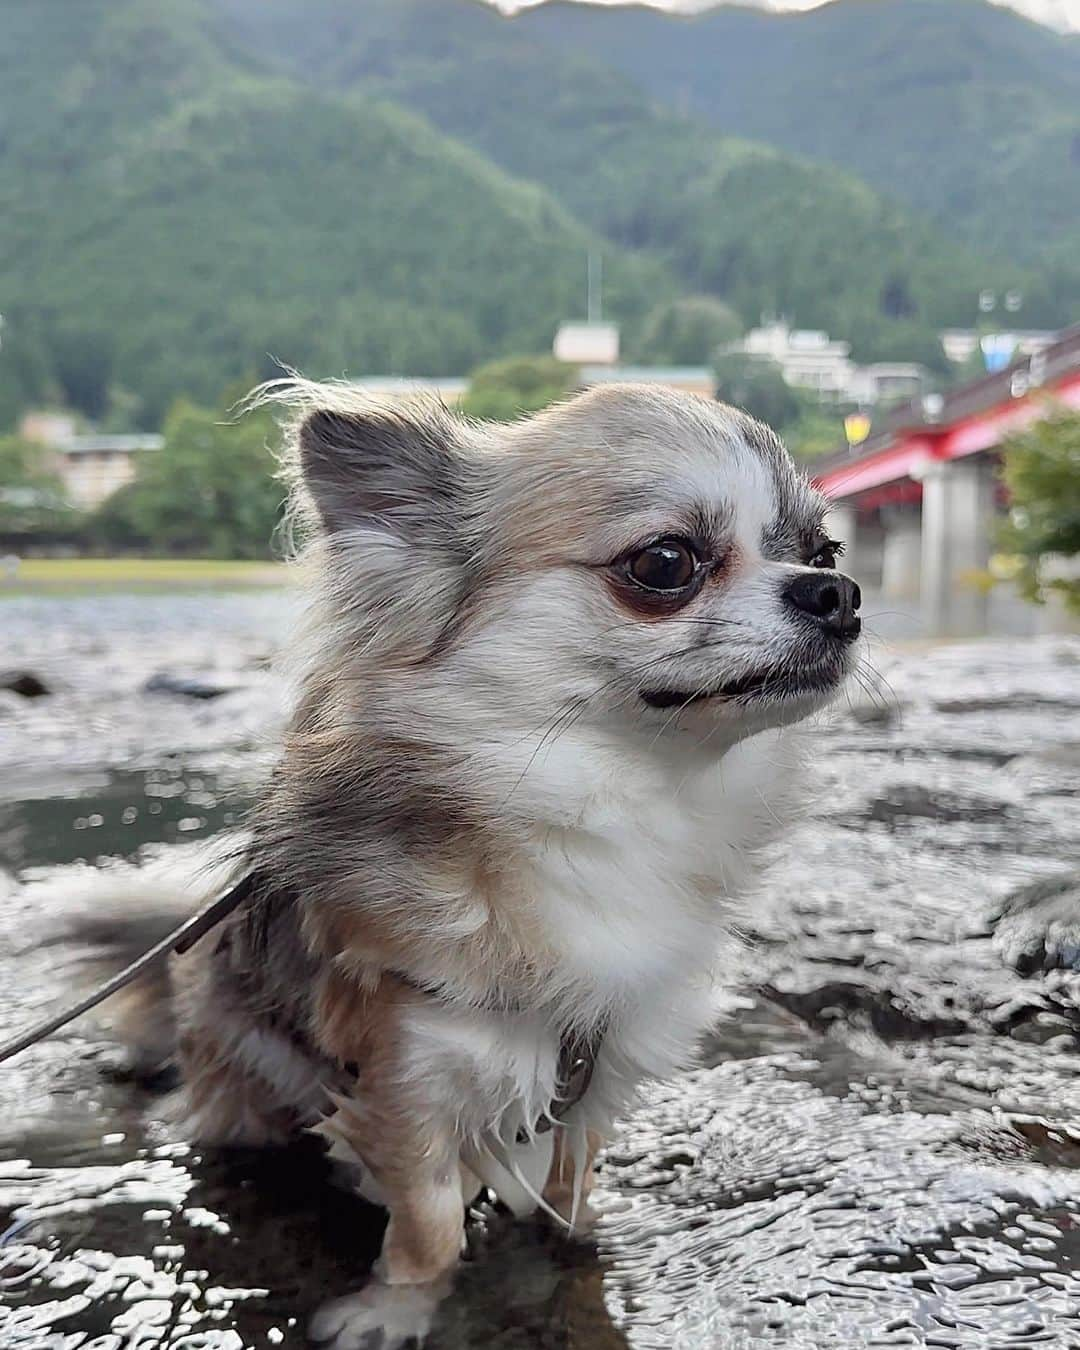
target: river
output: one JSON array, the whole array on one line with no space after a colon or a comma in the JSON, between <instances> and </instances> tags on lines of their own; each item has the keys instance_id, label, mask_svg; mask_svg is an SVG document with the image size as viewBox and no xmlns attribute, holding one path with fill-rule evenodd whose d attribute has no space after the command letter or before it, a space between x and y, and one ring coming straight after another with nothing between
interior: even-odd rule
<instances>
[{"instance_id":1,"label":"river","mask_svg":"<svg viewBox=\"0 0 1080 1350\"><path fill-rule=\"evenodd\" d=\"M652 1090L604 1157L596 1245L568 1245L536 1225L507 1226L489 1210L475 1215L471 1238L484 1259L468 1262L429 1342L435 1350L465 1347L841 1348L916 1345L963 1347L1080 1346L1080 642L1051 639L870 648L880 680L871 695L857 687L822 721L818 781L805 818L777 851L762 891L740 986L725 997L700 1070ZM321 1300L356 1286L379 1241L381 1216L332 1186L318 1151L207 1157L171 1136L159 1097L124 1083L107 1026L86 1020L0 1071L0 1344L21 1350L107 1350L135 1344L189 1350L304 1345L303 1320ZM290 635L294 605L282 591L240 594L7 600L0 606L5 666L33 671L51 692L39 698L0 694L0 1033L7 1033L71 994L71 951L46 939L62 916L38 912L33 885L111 856L187 846L238 821L272 755L284 699L268 660Z\"/></svg>"}]
</instances>

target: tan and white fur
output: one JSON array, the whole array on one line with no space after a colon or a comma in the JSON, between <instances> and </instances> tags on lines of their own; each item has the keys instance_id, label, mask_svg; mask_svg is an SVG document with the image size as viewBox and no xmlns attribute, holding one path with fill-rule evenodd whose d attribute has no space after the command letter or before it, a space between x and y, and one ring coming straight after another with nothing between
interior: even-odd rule
<instances>
[{"instance_id":1,"label":"tan and white fur","mask_svg":"<svg viewBox=\"0 0 1080 1350\"><path fill-rule=\"evenodd\" d=\"M207 1144L274 1144L313 1127L358 1168L361 1188L391 1215L380 1260L362 1291L318 1313L311 1334L341 1349L422 1339L459 1260L466 1203L486 1183L519 1213L542 1207L576 1229L587 1228L593 1156L642 1083L690 1064L732 957L762 848L784 826L799 798L806 718L834 695L856 658L858 588L835 571L835 545L822 534L823 505L770 431L731 407L646 386L619 386L588 393L513 425L477 425L426 402L390 408L368 403L347 386L292 382L268 391L289 405L288 462L312 601L306 626L290 646L297 701L279 761L235 864L260 878L252 900L172 967L172 1016L153 1022L178 1045L186 1126ZM569 1029L602 1035L588 1092L549 1133L533 1129L557 1096L559 1040Z\"/></svg>"}]
</instances>

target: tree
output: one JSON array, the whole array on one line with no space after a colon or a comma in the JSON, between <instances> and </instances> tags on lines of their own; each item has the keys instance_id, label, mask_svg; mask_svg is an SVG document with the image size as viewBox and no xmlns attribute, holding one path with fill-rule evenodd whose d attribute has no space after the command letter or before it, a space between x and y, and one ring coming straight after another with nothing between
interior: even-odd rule
<instances>
[{"instance_id":1,"label":"tree","mask_svg":"<svg viewBox=\"0 0 1080 1350\"><path fill-rule=\"evenodd\" d=\"M273 437L273 423L266 413L250 413L235 421L228 421L225 414L184 401L175 404L165 423L163 447L143 457L136 479L101 505L94 523L94 533L106 543L115 547L142 547L158 552L229 558L256 558L268 556L284 492L275 478L275 463L268 447Z\"/></svg>"},{"instance_id":2,"label":"tree","mask_svg":"<svg viewBox=\"0 0 1080 1350\"><path fill-rule=\"evenodd\" d=\"M548 356L522 356L491 362L476 369L470 377L469 387L461 406L467 415L486 420L512 420L524 414L538 410L565 396L573 389L577 379L577 371L574 367Z\"/></svg>"},{"instance_id":3,"label":"tree","mask_svg":"<svg viewBox=\"0 0 1080 1350\"><path fill-rule=\"evenodd\" d=\"M38 444L12 436L0 438L0 528L5 534L31 537L35 535L65 533L74 524L74 513L65 499L62 483L52 469L47 450Z\"/></svg>"},{"instance_id":4,"label":"tree","mask_svg":"<svg viewBox=\"0 0 1080 1350\"><path fill-rule=\"evenodd\" d=\"M1080 554L1080 414L1060 411L1004 442L1003 478L1012 500L1009 518L1001 533L1002 546L1022 559L1018 580L1022 592L1029 598L1043 603L1049 590L1062 592L1069 607L1080 614L1080 577L1052 576L1053 560L1074 559Z\"/></svg>"},{"instance_id":5,"label":"tree","mask_svg":"<svg viewBox=\"0 0 1080 1350\"><path fill-rule=\"evenodd\" d=\"M709 296L690 296L657 306L645 319L638 346L642 359L657 364L684 365L701 365L710 363L722 345L736 340L743 332L742 320L733 308Z\"/></svg>"},{"instance_id":6,"label":"tree","mask_svg":"<svg viewBox=\"0 0 1080 1350\"><path fill-rule=\"evenodd\" d=\"M744 410L778 431L802 417L806 402L799 392L787 384L777 363L768 358L739 354L729 354L716 359L717 398Z\"/></svg>"},{"instance_id":7,"label":"tree","mask_svg":"<svg viewBox=\"0 0 1080 1350\"><path fill-rule=\"evenodd\" d=\"M844 409L817 407L807 407L796 421L786 425L784 429L785 444L795 459L805 463L835 452L845 446Z\"/></svg>"}]
</instances>

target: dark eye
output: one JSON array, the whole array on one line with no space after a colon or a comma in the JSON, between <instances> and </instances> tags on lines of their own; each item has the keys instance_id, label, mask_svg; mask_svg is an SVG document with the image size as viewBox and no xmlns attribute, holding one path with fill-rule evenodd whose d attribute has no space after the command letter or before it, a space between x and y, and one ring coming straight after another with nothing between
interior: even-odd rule
<instances>
[{"instance_id":1,"label":"dark eye","mask_svg":"<svg viewBox=\"0 0 1080 1350\"><path fill-rule=\"evenodd\" d=\"M630 577L639 585L649 590L668 592L682 590L693 580L699 560L693 549L687 542L677 539L662 539L648 545L630 557L627 567Z\"/></svg>"},{"instance_id":2,"label":"dark eye","mask_svg":"<svg viewBox=\"0 0 1080 1350\"><path fill-rule=\"evenodd\" d=\"M834 540L825 540L808 561L808 566L826 569L835 569L837 565L837 558L844 553L844 546L842 542Z\"/></svg>"}]
</instances>

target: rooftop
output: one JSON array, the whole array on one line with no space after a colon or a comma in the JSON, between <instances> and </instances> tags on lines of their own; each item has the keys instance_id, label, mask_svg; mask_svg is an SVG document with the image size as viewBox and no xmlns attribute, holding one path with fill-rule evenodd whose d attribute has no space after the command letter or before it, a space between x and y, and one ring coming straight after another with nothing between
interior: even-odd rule
<instances>
[{"instance_id":1,"label":"rooftop","mask_svg":"<svg viewBox=\"0 0 1080 1350\"><path fill-rule=\"evenodd\" d=\"M88 434L75 436L55 444L52 448L57 452L64 455L77 455L87 453L130 453L159 450L163 444L163 436L155 434Z\"/></svg>"}]
</instances>

